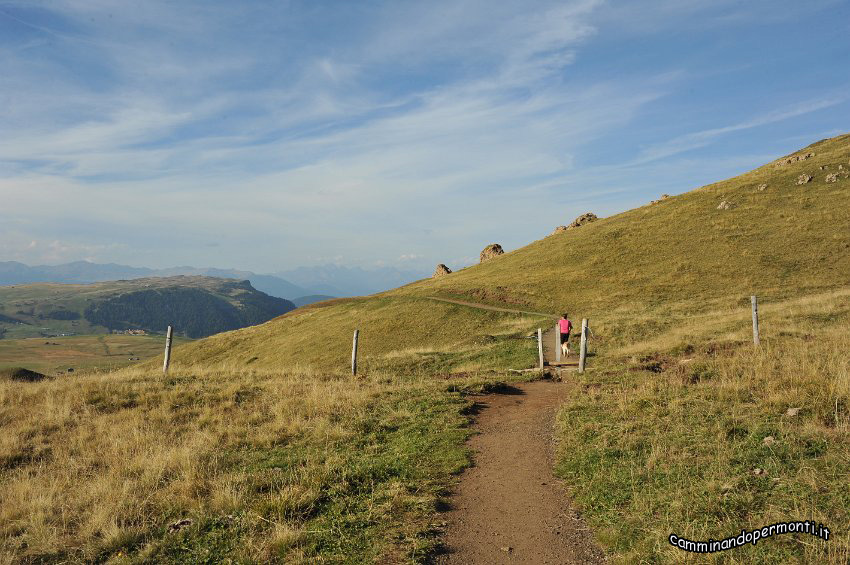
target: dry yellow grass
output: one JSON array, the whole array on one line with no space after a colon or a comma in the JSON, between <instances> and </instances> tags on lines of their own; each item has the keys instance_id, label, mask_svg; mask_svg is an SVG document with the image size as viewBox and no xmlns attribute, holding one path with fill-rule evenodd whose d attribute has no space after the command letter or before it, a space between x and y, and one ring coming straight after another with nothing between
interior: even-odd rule
<instances>
[{"instance_id":1,"label":"dry yellow grass","mask_svg":"<svg viewBox=\"0 0 850 565\"><path fill-rule=\"evenodd\" d=\"M752 341L751 310L749 298L729 296L701 304L707 310L693 311L693 304L688 302L671 303L659 308L631 309L627 312L618 311L601 317L598 322L594 321L594 330L603 337L607 346L606 354L615 356L637 354L654 351L664 351L691 343L718 342L748 342ZM826 323L839 317L850 315L850 287L779 300L761 299L759 305L760 331L762 338L767 339L796 335L802 336L812 329L809 324L821 320Z\"/></svg>"},{"instance_id":2,"label":"dry yellow grass","mask_svg":"<svg viewBox=\"0 0 850 565\"><path fill-rule=\"evenodd\" d=\"M761 348L752 347L748 312L721 310L714 316L704 316L690 328L674 328L651 341L617 349L621 356L606 360L585 376L589 386L563 408L559 420L562 438L560 472L569 482L598 534L619 561L759 563L847 563L850 559L850 536L845 527L849 520L850 447L850 293L844 290L786 301L762 309L765 332ZM763 540L758 545L726 551L709 557L687 554L666 542L670 533L694 540L720 539L747 530L787 520L816 520L833 530L828 542L806 534L788 534Z\"/></svg>"},{"instance_id":3,"label":"dry yellow grass","mask_svg":"<svg viewBox=\"0 0 850 565\"><path fill-rule=\"evenodd\" d=\"M166 378L151 371L131 370L35 384L0 382L0 411L4 433L0 439L0 562L37 561L174 561L233 558L252 561L297 560L319 555L326 559L350 553L370 560L393 552L414 554L429 543L422 532L436 492L464 462L462 400L435 384L384 376L363 380L314 374L260 371L222 366L185 368ZM193 526L169 535L168 526L183 518L193 519Z\"/></svg>"}]
</instances>

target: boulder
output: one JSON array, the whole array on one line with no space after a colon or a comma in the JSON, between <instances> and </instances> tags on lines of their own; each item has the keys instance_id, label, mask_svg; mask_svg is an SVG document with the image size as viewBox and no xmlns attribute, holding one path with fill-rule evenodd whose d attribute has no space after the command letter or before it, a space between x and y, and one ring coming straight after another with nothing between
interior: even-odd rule
<instances>
[{"instance_id":1,"label":"boulder","mask_svg":"<svg viewBox=\"0 0 850 565\"><path fill-rule=\"evenodd\" d=\"M438 264L431 278L438 278L452 273L451 269L450 269L444 264Z\"/></svg>"},{"instance_id":2,"label":"boulder","mask_svg":"<svg viewBox=\"0 0 850 565\"><path fill-rule=\"evenodd\" d=\"M41 381L47 378L46 375L21 367L15 367L11 368L0 370L0 380L7 380L22 382L36 382Z\"/></svg>"},{"instance_id":3,"label":"boulder","mask_svg":"<svg viewBox=\"0 0 850 565\"><path fill-rule=\"evenodd\" d=\"M480 263L498 256L504 253L504 252L500 244L491 244L486 247L481 251L480 256Z\"/></svg>"},{"instance_id":4,"label":"boulder","mask_svg":"<svg viewBox=\"0 0 850 565\"><path fill-rule=\"evenodd\" d=\"M757 185L757 190L759 191L763 191L767 189L768 185L769 184L764 183Z\"/></svg>"},{"instance_id":5,"label":"boulder","mask_svg":"<svg viewBox=\"0 0 850 565\"><path fill-rule=\"evenodd\" d=\"M598 218L595 214L588 212L577 217L571 224L566 227L566 229L572 229L580 227L588 223L598 220Z\"/></svg>"},{"instance_id":6,"label":"boulder","mask_svg":"<svg viewBox=\"0 0 850 565\"><path fill-rule=\"evenodd\" d=\"M813 178L812 176L805 173L800 175L799 175L797 180L796 183L798 185L802 185L810 182Z\"/></svg>"},{"instance_id":7,"label":"boulder","mask_svg":"<svg viewBox=\"0 0 850 565\"><path fill-rule=\"evenodd\" d=\"M567 230L567 226L562 226L557 226L552 233L552 235L556 235L555 234L564 232Z\"/></svg>"},{"instance_id":8,"label":"boulder","mask_svg":"<svg viewBox=\"0 0 850 565\"><path fill-rule=\"evenodd\" d=\"M826 175L825 179L826 183L832 183L837 182L838 178L838 173L831 173Z\"/></svg>"},{"instance_id":9,"label":"boulder","mask_svg":"<svg viewBox=\"0 0 850 565\"><path fill-rule=\"evenodd\" d=\"M718 211L719 210L728 210L734 208L735 204L733 202L724 200L717 206Z\"/></svg>"},{"instance_id":10,"label":"boulder","mask_svg":"<svg viewBox=\"0 0 850 565\"><path fill-rule=\"evenodd\" d=\"M670 198L670 194L662 194L659 199L655 200L653 200L649 203L652 205L657 204L657 203L667 199Z\"/></svg>"}]
</instances>

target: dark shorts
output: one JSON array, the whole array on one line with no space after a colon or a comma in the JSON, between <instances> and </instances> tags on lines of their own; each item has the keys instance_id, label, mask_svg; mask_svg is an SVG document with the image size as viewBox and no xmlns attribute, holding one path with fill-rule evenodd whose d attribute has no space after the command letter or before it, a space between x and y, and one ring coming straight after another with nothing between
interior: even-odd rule
<instances>
[{"instance_id":1,"label":"dark shorts","mask_svg":"<svg viewBox=\"0 0 850 565\"><path fill-rule=\"evenodd\" d=\"M561 333L561 342L562 344L568 342L570 335L569 333Z\"/></svg>"}]
</instances>

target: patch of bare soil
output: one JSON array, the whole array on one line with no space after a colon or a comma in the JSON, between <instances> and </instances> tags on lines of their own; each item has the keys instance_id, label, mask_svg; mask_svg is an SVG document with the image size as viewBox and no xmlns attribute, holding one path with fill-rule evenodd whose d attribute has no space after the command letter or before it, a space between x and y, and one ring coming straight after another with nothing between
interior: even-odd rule
<instances>
[{"instance_id":1,"label":"patch of bare soil","mask_svg":"<svg viewBox=\"0 0 850 565\"><path fill-rule=\"evenodd\" d=\"M465 471L444 516L447 524L443 553L435 557L435 563L454 564L532 563L536 564L605 563L604 552L594 543L591 533L569 501L565 489L552 473L554 461L553 444L554 419L558 407L574 385L540 381L506 388L498 394L485 395L476 406L476 434L468 443L475 452L473 467Z\"/></svg>"}]
</instances>

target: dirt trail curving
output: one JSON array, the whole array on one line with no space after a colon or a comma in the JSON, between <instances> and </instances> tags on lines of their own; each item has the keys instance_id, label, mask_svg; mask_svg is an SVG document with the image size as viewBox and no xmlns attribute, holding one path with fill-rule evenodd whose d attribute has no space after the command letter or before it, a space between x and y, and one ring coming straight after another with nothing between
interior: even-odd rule
<instances>
[{"instance_id":1,"label":"dirt trail curving","mask_svg":"<svg viewBox=\"0 0 850 565\"><path fill-rule=\"evenodd\" d=\"M506 308L471 302L453 299L434 297L429 297L429 299L439 301L475 308L479 309L503 312L534 315L537 316L542 316L557 319L556 315L538 312L528 311Z\"/></svg>"},{"instance_id":2,"label":"dirt trail curving","mask_svg":"<svg viewBox=\"0 0 850 565\"><path fill-rule=\"evenodd\" d=\"M479 433L470 440L469 445L475 451L473 467L465 471L446 512L445 552L434 560L441 564L465 564L528 563L540 564L605 563L604 553L594 542L591 534L578 514L571 506L563 487L553 475L553 429L556 410L573 386L568 384L540 381L508 387L501 393L484 396L476 405L476 428Z\"/></svg>"}]
</instances>

